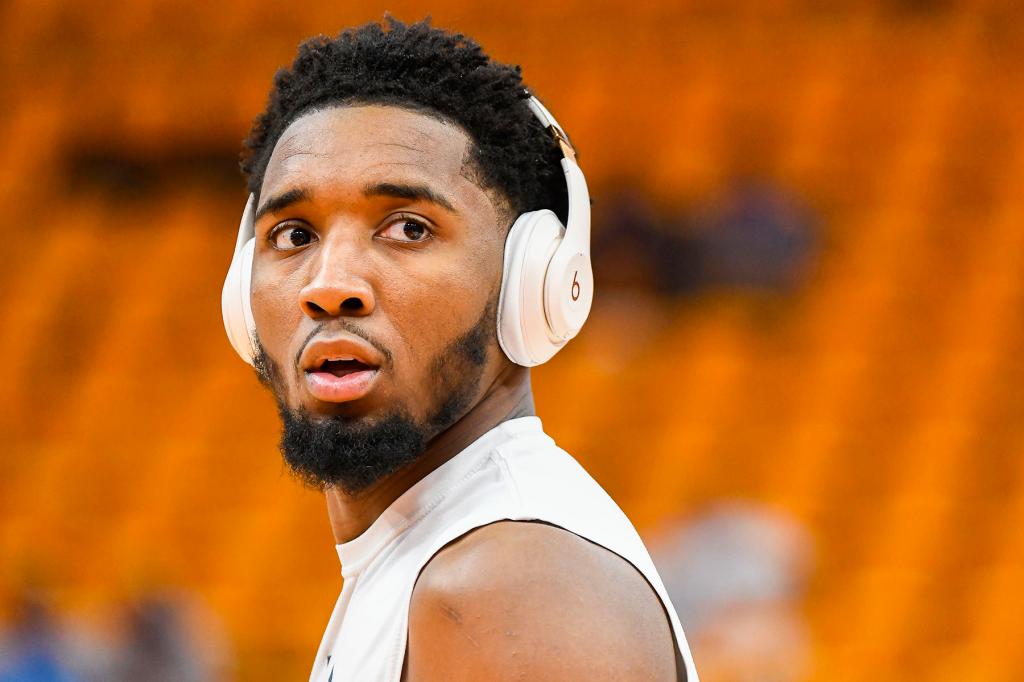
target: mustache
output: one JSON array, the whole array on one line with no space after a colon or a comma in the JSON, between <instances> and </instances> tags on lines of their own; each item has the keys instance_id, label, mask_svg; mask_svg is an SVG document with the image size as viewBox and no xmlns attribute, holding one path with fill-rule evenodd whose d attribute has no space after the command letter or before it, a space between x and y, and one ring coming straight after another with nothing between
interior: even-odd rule
<instances>
[{"instance_id":1,"label":"mustache","mask_svg":"<svg viewBox=\"0 0 1024 682\"><path fill-rule=\"evenodd\" d=\"M393 363L393 356L390 350L378 339L347 319L335 319L317 323L300 345L293 362L295 367L299 367L302 353L313 338L331 328L337 328L362 339L375 348L385 360L385 364L389 366Z\"/></svg>"}]
</instances>

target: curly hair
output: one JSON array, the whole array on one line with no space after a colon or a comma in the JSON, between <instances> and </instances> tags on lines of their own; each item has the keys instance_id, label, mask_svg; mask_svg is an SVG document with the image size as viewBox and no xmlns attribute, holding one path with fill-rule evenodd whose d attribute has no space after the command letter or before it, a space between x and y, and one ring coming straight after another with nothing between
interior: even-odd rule
<instances>
[{"instance_id":1,"label":"curly hair","mask_svg":"<svg viewBox=\"0 0 1024 682\"><path fill-rule=\"evenodd\" d=\"M566 188L560 164L561 151L529 109L519 66L496 63L471 38L432 27L428 19L408 25L387 16L388 27L373 22L341 32L335 39L319 36L302 43L291 67L277 71L265 111L255 119L242 155L241 168L247 179L249 191L258 195L273 148L286 128L303 114L332 105L386 104L415 110L459 125L472 142L468 154L475 179L482 188L498 192L515 214L545 208L553 210L565 222L567 210Z\"/></svg>"}]
</instances>

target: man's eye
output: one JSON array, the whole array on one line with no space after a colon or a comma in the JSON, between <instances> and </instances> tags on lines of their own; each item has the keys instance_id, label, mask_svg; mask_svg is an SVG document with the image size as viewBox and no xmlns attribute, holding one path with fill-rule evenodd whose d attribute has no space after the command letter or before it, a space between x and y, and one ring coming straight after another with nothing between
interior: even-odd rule
<instances>
[{"instance_id":1,"label":"man's eye","mask_svg":"<svg viewBox=\"0 0 1024 682\"><path fill-rule=\"evenodd\" d=\"M291 225L286 225L278 228L273 231L270 236L270 240L272 245L275 249L284 251L297 249L307 245L317 240L316 235L308 229L302 227Z\"/></svg>"},{"instance_id":2,"label":"man's eye","mask_svg":"<svg viewBox=\"0 0 1024 682\"><path fill-rule=\"evenodd\" d=\"M415 243L416 242L423 242L431 238L431 234L426 225L416 220L409 218L401 218L392 222L379 233L384 238L396 241Z\"/></svg>"}]
</instances>

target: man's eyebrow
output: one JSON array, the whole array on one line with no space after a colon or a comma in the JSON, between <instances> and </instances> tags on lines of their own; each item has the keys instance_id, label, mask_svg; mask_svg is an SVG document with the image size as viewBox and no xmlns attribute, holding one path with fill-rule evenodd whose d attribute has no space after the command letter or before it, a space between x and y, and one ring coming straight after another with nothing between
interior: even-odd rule
<instances>
[{"instance_id":1,"label":"man's eyebrow","mask_svg":"<svg viewBox=\"0 0 1024 682\"><path fill-rule=\"evenodd\" d=\"M385 182L366 185L363 189L364 195L368 197L384 196L415 200L426 201L437 205L452 213L459 213L447 198L425 185L417 185Z\"/></svg>"},{"instance_id":2,"label":"man's eyebrow","mask_svg":"<svg viewBox=\"0 0 1024 682\"><path fill-rule=\"evenodd\" d=\"M254 218L254 222L259 220L265 214L279 211L300 201L311 199L311 192L305 188L300 187L291 189L270 198L259 209L256 213Z\"/></svg>"}]
</instances>

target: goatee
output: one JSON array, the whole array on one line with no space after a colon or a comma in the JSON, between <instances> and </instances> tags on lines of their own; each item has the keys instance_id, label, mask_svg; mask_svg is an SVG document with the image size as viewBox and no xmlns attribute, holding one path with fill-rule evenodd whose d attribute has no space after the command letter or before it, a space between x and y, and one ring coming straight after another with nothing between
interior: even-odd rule
<instances>
[{"instance_id":1,"label":"goatee","mask_svg":"<svg viewBox=\"0 0 1024 682\"><path fill-rule=\"evenodd\" d=\"M279 445L284 459L293 473L307 486L320 490L330 486L336 486L354 495L416 460L433 437L447 429L465 414L477 393L489 346L495 335L495 300L491 300L474 326L451 343L431 361L427 375L435 381L433 407L424 421L418 421L402 406L368 423L346 416L313 417L305 409L291 409L283 401L284 389L279 366L269 357L258 338L255 343L257 351L254 364L260 381L272 391L276 399L283 429ZM344 324L346 330L366 338L354 325Z\"/></svg>"}]
</instances>

